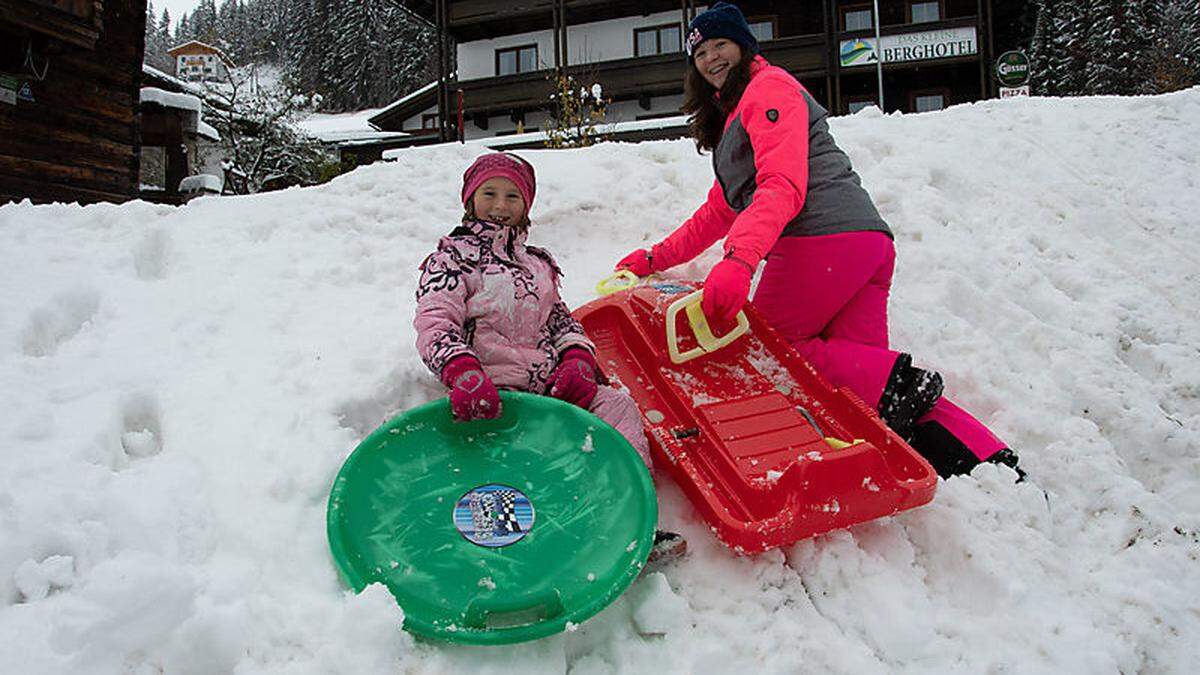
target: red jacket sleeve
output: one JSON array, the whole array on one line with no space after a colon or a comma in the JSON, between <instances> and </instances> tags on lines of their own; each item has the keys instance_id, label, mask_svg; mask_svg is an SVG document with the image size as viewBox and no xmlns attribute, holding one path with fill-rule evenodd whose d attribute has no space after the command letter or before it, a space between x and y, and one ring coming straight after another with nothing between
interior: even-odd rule
<instances>
[{"instance_id":1,"label":"red jacket sleeve","mask_svg":"<svg viewBox=\"0 0 1200 675\"><path fill-rule=\"evenodd\" d=\"M740 120L749 137L754 154L756 188L750 204L737 216L730 228L724 246L727 257L734 256L755 267L775 244L785 226L799 214L804 205L808 180L809 116L807 104L797 84L792 80L765 74L749 86L742 98Z\"/></svg>"},{"instance_id":2,"label":"red jacket sleeve","mask_svg":"<svg viewBox=\"0 0 1200 675\"><path fill-rule=\"evenodd\" d=\"M665 270L693 259L725 235L733 222L736 214L726 203L722 190L718 182L714 181L706 200L693 215L671 234L651 249L652 261L652 269L656 271Z\"/></svg>"}]
</instances>

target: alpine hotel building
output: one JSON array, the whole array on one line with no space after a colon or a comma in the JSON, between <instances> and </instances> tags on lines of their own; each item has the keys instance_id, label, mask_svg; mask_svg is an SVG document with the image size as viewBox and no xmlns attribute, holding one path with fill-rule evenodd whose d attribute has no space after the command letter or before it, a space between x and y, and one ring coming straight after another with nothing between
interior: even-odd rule
<instances>
[{"instance_id":1,"label":"alpine hotel building","mask_svg":"<svg viewBox=\"0 0 1200 675\"><path fill-rule=\"evenodd\" d=\"M707 6L683 1L573 0L405 0L404 5L434 23L445 37L440 58L441 80L386 107L369 120L379 129L420 134L429 141L467 139L534 131L544 127L552 88L547 75L560 66L582 78L586 87L599 82L609 103L605 122L628 122L680 116L683 76L687 61L681 45L687 23ZM883 99L885 111L922 112L997 95L990 67L998 53L1016 47L995 36L992 0L879 0L880 19L878 43L872 0L819 0L784 2L747 0L739 2L767 60L792 72L832 114L852 113L879 101L878 59L882 58ZM643 131L638 138L682 136L682 124L678 120ZM1000 20L1010 24L1026 3L1002 3Z\"/></svg>"}]
</instances>

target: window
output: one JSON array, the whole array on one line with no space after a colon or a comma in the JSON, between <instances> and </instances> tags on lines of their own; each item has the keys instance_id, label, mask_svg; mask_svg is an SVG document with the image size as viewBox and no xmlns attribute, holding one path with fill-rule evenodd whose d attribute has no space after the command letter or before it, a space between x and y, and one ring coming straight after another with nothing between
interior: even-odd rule
<instances>
[{"instance_id":1,"label":"window","mask_svg":"<svg viewBox=\"0 0 1200 675\"><path fill-rule=\"evenodd\" d=\"M775 20L772 16L765 18L752 18L748 21L750 30L757 41L761 42L773 40L776 36Z\"/></svg>"},{"instance_id":2,"label":"window","mask_svg":"<svg viewBox=\"0 0 1200 675\"><path fill-rule=\"evenodd\" d=\"M635 29L634 36L635 56L645 56L676 52L681 51L681 30L679 24L669 24L649 28Z\"/></svg>"},{"instance_id":3,"label":"window","mask_svg":"<svg viewBox=\"0 0 1200 675\"><path fill-rule=\"evenodd\" d=\"M873 11L870 6L851 6L842 9L843 25L843 30L848 32L866 30L874 28L873 19Z\"/></svg>"},{"instance_id":4,"label":"window","mask_svg":"<svg viewBox=\"0 0 1200 675\"><path fill-rule=\"evenodd\" d=\"M421 128L424 130L436 130L438 126L438 116L435 112L431 114L427 113L422 115L421 122Z\"/></svg>"},{"instance_id":5,"label":"window","mask_svg":"<svg viewBox=\"0 0 1200 675\"><path fill-rule=\"evenodd\" d=\"M940 9L940 3L936 1L930 2L914 2L910 3L910 23L918 23L935 22L941 20Z\"/></svg>"},{"instance_id":6,"label":"window","mask_svg":"<svg viewBox=\"0 0 1200 675\"><path fill-rule=\"evenodd\" d=\"M496 50L496 75L504 75L537 71L537 45L527 45L518 47Z\"/></svg>"},{"instance_id":7,"label":"window","mask_svg":"<svg viewBox=\"0 0 1200 675\"><path fill-rule=\"evenodd\" d=\"M945 102L946 98L943 93L922 93L918 94L914 94L912 98L914 111L919 113L940 110L945 108Z\"/></svg>"}]
</instances>

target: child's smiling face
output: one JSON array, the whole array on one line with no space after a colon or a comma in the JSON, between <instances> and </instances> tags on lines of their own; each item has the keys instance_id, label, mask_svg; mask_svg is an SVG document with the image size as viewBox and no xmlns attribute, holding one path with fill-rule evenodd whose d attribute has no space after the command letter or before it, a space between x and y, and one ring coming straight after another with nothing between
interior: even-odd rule
<instances>
[{"instance_id":1,"label":"child's smiling face","mask_svg":"<svg viewBox=\"0 0 1200 675\"><path fill-rule=\"evenodd\" d=\"M473 212L477 218L504 225L515 225L523 222L526 211L526 206L523 198L515 183L505 177L493 177L484 182L475 192L472 198Z\"/></svg>"}]
</instances>

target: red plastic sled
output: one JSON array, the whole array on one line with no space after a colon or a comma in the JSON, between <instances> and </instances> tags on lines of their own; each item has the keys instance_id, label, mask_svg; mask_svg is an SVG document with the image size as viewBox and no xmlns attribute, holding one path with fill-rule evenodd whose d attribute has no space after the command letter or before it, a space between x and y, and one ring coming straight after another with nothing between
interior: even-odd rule
<instances>
[{"instance_id":1,"label":"red plastic sled","mask_svg":"<svg viewBox=\"0 0 1200 675\"><path fill-rule=\"evenodd\" d=\"M574 312L597 347L598 363L615 386L627 390L642 411L655 464L672 475L723 543L739 552L758 552L923 505L932 499L938 478L930 465L893 432L852 391L834 388L767 324L750 304L746 305L749 333L726 346L684 363L674 363L668 352L666 318L668 306L698 287L674 282L650 282L597 299ZM674 317L681 349L686 352L699 346L687 317L681 312Z\"/></svg>"}]
</instances>

